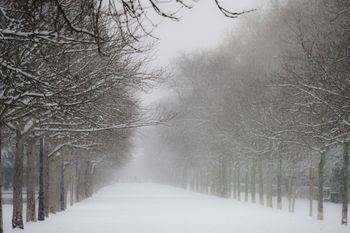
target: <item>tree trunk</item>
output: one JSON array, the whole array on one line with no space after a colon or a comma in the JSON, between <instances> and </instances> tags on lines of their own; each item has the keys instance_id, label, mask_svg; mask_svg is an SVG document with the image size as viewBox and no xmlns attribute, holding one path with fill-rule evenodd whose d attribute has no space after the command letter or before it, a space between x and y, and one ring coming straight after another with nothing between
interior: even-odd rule
<instances>
[{"instance_id":1,"label":"tree trunk","mask_svg":"<svg viewBox=\"0 0 350 233\"><path fill-rule=\"evenodd\" d=\"M349 169L348 171L349 163L349 142L345 142L344 144L343 159L343 164L341 173L342 173L341 189L342 203L342 213L341 224L343 225L347 225L348 221L348 195L349 195L348 191L349 173L348 175Z\"/></svg>"},{"instance_id":2,"label":"tree trunk","mask_svg":"<svg viewBox=\"0 0 350 233\"><path fill-rule=\"evenodd\" d=\"M197 192L201 193L204 191L202 190L203 184L202 186L203 182L202 177L202 172L200 167L199 170L198 168L196 175L197 173Z\"/></svg>"},{"instance_id":3,"label":"tree trunk","mask_svg":"<svg viewBox=\"0 0 350 233\"><path fill-rule=\"evenodd\" d=\"M27 200L26 217L26 221L29 222L35 222L36 220L36 216L35 197L35 185L36 187L35 164L36 159L35 156L35 139L33 138L29 138L28 142L27 163Z\"/></svg>"},{"instance_id":4,"label":"tree trunk","mask_svg":"<svg viewBox=\"0 0 350 233\"><path fill-rule=\"evenodd\" d=\"M256 163L254 160L253 163L251 171L251 200L254 204L256 201Z\"/></svg>"},{"instance_id":5,"label":"tree trunk","mask_svg":"<svg viewBox=\"0 0 350 233\"><path fill-rule=\"evenodd\" d=\"M22 194L23 172L23 155L24 151L23 144L23 137L20 132L20 130L16 130L16 149L14 165L13 189L13 206L12 227L15 228L19 228L23 229L24 228L23 223L23 201Z\"/></svg>"},{"instance_id":6,"label":"tree trunk","mask_svg":"<svg viewBox=\"0 0 350 233\"><path fill-rule=\"evenodd\" d=\"M200 193L204 193L204 176L203 169L201 168L199 168L198 176L199 175L198 189Z\"/></svg>"},{"instance_id":7,"label":"tree trunk","mask_svg":"<svg viewBox=\"0 0 350 233\"><path fill-rule=\"evenodd\" d=\"M76 177L76 189L75 196L76 202L80 202L81 200L80 196L81 188L81 177L80 173L81 168L80 159L76 160L76 165L75 163L76 167L75 171Z\"/></svg>"},{"instance_id":8,"label":"tree trunk","mask_svg":"<svg viewBox=\"0 0 350 233\"><path fill-rule=\"evenodd\" d=\"M64 175L64 160L63 155L62 155L60 171L61 176L60 189L60 210L63 211L65 210L65 192Z\"/></svg>"},{"instance_id":9,"label":"tree trunk","mask_svg":"<svg viewBox=\"0 0 350 233\"><path fill-rule=\"evenodd\" d=\"M231 165L227 166L226 171L227 169L227 185L228 189L227 194L227 198L232 198L232 184L231 180L232 174L232 168L231 170L230 166Z\"/></svg>"},{"instance_id":10,"label":"tree trunk","mask_svg":"<svg viewBox=\"0 0 350 233\"><path fill-rule=\"evenodd\" d=\"M190 173L190 187L191 191L195 191L195 175L194 170L191 170Z\"/></svg>"},{"instance_id":11,"label":"tree trunk","mask_svg":"<svg viewBox=\"0 0 350 233\"><path fill-rule=\"evenodd\" d=\"M247 170L245 176L245 202L248 202L249 188L249 165L247 165Z\"/></svg>"},{"instance_id":12,"label":"tree trunk","mask_svg":"<svg viewBox=\"0 0 350 233\"><path fill-rule=\"evenodd\" d=\"M293 177L292 184L292 203L291 212L294 212L295 208L295 202L297 194L297 188L296 181L296 177Z\"/></svg>"},{"instance_id":13,"label":"tree trunk","mask_svg":"<svg viewBox=\"0 0 350 233\"><path fill-rule=\"evenodd\" d=\"M236 199L237 199L237 187L236 176L237 176L236 172L236 168L232 168L232 179L231 177L233 184L233 198Z\"/></svg>"},{"instance_id":14,"label":"tree trunk","mask_svg":"<svg viewBox=\"0 0 350 233\"><path fill-rule=\"evenodd\" d=\"M324 179L324 172L325 160L326 152L321 152L321 153L318 170L318 212L317 218L318 220L322 220L324 219L323 204L323 195L324 189L323 191Z\"/></svg>"},{"instance_id":15,"label":"tree trunk","mask_svg":"<svg viewBox=\"0 0 350 233\"><path fill-rule=\"evenodd\" d=\"M90 161L86 161L85 180L85 196L87 197L91 197L92 195L92 189L93 191L92 182L92 163ZM192 190L195 191L195 184L196 174L194 170L192 173Z\"/></svg>"},{"instance_id":16,"label":"tree trunk","mask_svg":"<svg viewBox=\"0 0 350 233\"><path fill-rule=\"evenodd\" d=\"M291 174L290 175L288 178L288 208L289 212L292 212L292 200L293 184L293 178Z\"/></svg>"},{"instance_id":17,"label":"tree trunk","mask_svg":"<svg viewBox=\"0 0 350 233\"><path fill-rule=\"evenodd\" d=\"M187 166L185 165L184 169L183 167L182 180L182 187L185 189L187 189L187 179L188 181L187 175L188 171L187 173Z\"/></svg>"},{"instance_id":18,"label":"tree trunk","mask_svg":"<svg viewBox=\"0 0 350 233\"><path fill-rule=\"evenodd\" d=\"M240 177L240 162L238 161L236 168L236 175L237 191L237 198L240 202L241 198L241 187L240 182L241 184Z\"/></svg>"},{"instance_id":19,"label":"tree trunk","mask_svg":"<svg viewBox=\"0 0 350 233\"><path fill-rule=\"evenodd\" d=\"M268 161L267 176L266 199L266 206L271 208L273 207L272 198L272 172L273 168L271 154L270 157Z\"/></svg>"},{"instance_id":20,"label":"tree trunk","mask_svg":"<svg viewBox=\"0 0 350 233\"><path fill-rule=\"evenodd\" d=\"M56 161L55 158L53 159L49 159L49 168L50 172L49 183L50 183L49 190L49 197L50 195L49 202L49 212L55 214L56 212L56 194L57 180L59 173L57 173L56 165Z\"/></svg>"},{"instance_id":21,"label":"tree trunk","mask_svg":"<svg viewBox=\"0 0 350 233\"><path fill-rule=\"evenodd\" d=\"M75 185L75 177L73 173L74 169L74 168L72 165L70 171L71 171L70 180L70 205L71 207L74 203L74 199Z\"/></svg>"},{"instance_id":22,"label":"tree trunk","mask_svg":"<svg viewBox=\"0 0 350 233\"><path fill-rule=\"evenodd\" d=\"M222 156L221 161L221 178L220 182L221 184L221 188L220 193L221 191L221 197L228 197L228 190L227 183L228 185L227 178L227 166L226 161L224 157L225 156Z\"/></svg>"},{"instance_id":23,"label":"tree trunk","mask_svg":"<svg viewBox=\"0 0 350 233\"><path fill-rule=\"evenodd\" d=\"M309 173L309 216L312 216L313 214L313 206L314 190L314 185L315 173L315 169L312 167L311 166Z\"/></svg>"},{"instance_id":24,"label":"tree trunk","mask_svg":"<svg viewBox=\"0 0 350 233\"><path fill-rule=\"evenodd\" d=\"M209 194L209 171L208 167L205 168L204 177L204 190L205 194Z\"/></svg>"},{"instance_id":25,"label":"tree trunk","mask_svg":"<svg viewBox=\"0 0 350 233\"><path fill-rule=\"evenodd\" d=\"M45 219L45 209L44 190L44 138L40 138L39 161L39 201L38 216L38 220L40 221L44 221Z\"/></svg>"},{"instance_id":26,"label":"tree trunk","mask_svg":"<svg viewBox=\"0 0 350 233\"><path fill-rule=\"evenodd\" d=\"M263 169L263 160L260 156L259 161L259 196L260 204L263 205L264 205L264 186Z\"/></svg>"},{"instance_id":27,"label":"tree trunk","mask_svg":"<svg viewBox=\"0 0 350 233\"><path fill-rule=\"evenodd\" d=\"M282 209L282 155L283 154L279 153L279 160L277 174L277 209Z\"/></svg>"},{"instance_id":28,"label":"tree trunk","mask_svg":"<svg viewBox=\"0 0 350 233\"><path fill-rule=\"evenodd\" d=\"M44 209L45 217L49 217L49 212L50 194L49 189L50 191L50 171L49 160L47 152L47 148L45 151L45 145L44 143L43 152L43 164L44 184L43 191L44 189Z\"/></svg>"},{"instance_id":29,"label":"tree trunk","mask_svg":"<svg viewBox=\"0 0 350 233\"><path fill-rule=\"evenodd\" d=\"M56 175L56 179L55 192L55 210L56 212L60 212L61 210L61 199L60 201L61 193L61 161L60 156L55 162Z\"/></svg>"},{"instance_id":30,"label":"tree trunk","mask_svg":"<svg viewBox=\"0 0 350 233\"><path fill-rule=\"evenodd\" d=\"M2 193L3 177L3 173L2 156L2 125L0 122L0 233L3 233L3 219L2 202Z\"/></svg>"}]
</instances>

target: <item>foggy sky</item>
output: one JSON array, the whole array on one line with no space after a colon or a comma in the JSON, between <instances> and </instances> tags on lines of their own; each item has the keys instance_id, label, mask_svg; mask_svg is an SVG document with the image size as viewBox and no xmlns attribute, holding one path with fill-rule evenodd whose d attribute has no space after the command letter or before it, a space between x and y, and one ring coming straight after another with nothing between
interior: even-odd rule
<instances>
[{"instance_id":1,"label":"foggy sky","mask_svg":"<svg viewBox=\"0 0 350 233\"><path fill-rule=\"evenodd\" d=\"M196 3L194 8L189 10L185 9L181 10L178 15L181 16L180 21L164 20L154 31L154 35L159 38L158 45L156 48L158 52L155 55L155 59L154 63L161 66L168 65L171 60L181 52L187 52L199 49L210 48L215 47L223 38L226 32L231 30L239 23L239 19L233 19L225 17L216 7L214 0L201 0ZM267 0L221 0L220 2L226 9L237 12L254 8L258 9L268 2Z\"/></svg>"}]
</instances>

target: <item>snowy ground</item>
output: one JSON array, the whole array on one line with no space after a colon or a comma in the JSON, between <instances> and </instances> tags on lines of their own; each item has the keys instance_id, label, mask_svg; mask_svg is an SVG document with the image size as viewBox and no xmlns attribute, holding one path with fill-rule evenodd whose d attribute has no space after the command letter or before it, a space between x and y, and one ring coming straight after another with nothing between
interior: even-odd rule
<instances>
[{"instance_id":1,"label":"snowy ground","mask_svg":"<svg viewBox=\"0 0 350 233\"><path fill-rule=\"evenodd\" d=\"M4 216L5 232L42 233L233 233L335 233L350 232L350 227L340 226L339 222L340 206L328 203L325 205L326 221L318 221L314 218L308 217L307 204L304 200L298 200L296 204L296 212L292 214L285 211L270 209L254 204L249 204L195 193L172 187L146 183L118 183L103 189L91 198L75 205L66 211L51 216L47 221L27 224L24 231L10 229L11 206L4 205Z\"/></svg>"}]
</instances>

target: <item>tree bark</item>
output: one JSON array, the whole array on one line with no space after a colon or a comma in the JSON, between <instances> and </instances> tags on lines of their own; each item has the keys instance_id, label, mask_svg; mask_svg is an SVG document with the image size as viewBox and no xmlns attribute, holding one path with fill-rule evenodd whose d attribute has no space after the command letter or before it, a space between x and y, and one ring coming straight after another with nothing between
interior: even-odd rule
<instances>
[{"instance_id":1,"label":"tree bark","mask_svg":"<svg viewBox=\"0 0 350 233\"><path fill-rule=\"evenodd\" d=\"M64 158L62 154L60 170L61 179L60 182L60 210L63 211L65 210L65 190L64 173Z\"/></svg>"},{"instance_id":2,"label":"tree bark","mask_svg":"<svg viewBox=\"0 0 350 233\"><path fill-rule=\"evenodd\" d=\"M296 177L293 177L292 182L292 203L291 212L294 212L295 208L295 203L297 192Z\"/></svg>"},{"instance_id":3,"label":"tree bark","mask_svg":"<svg viewBox=\"0 0 350 233\"><path fill-rule=\"evenodd\" d=\"M43 152L43 162L44 184L44 209L45 217L49 217L49 212L50 194L49 192L50 188L50 171L49 160L46 147L44 143Z\"/></svg>"},{"instance_id":4,"label":"tree bark","mask_svg":"<svg viewBox=\"0 0 350 233\"><path fill-rule=\"evenodd\" d=\"M44 221L45 219L45 211L44 184L44 137L40 138L39 160L39 200L38 217L38 221Z\"/></svg>"},{"instance_id":5,"label":"tree bark","mask_svg":"<svg viewBox=\"0 0 350 233\"><path fill-rule=\"evenodd\" d=\"M29 138L28 142L27 163L27 200L26 217L26 221L29 222L35 222L36 220L36 216L35 197L35 188L36 184L35 180L35 159L36 161L35 154L35 139L33 138Z\"/></svg>"},{"instance_id":6,"label":"tree bark","mask_svg":"<svg viewBox=\"0 0 350 233\"><path fill-rule=\"evenodd\" d=\"M236 176L237 176L236 172L236 168L233 167L232 170L232 179L231 177L233 184L233 198L236 199L237 199L237 187Z\"/></svg>"},{"instance_id":7,"label":"tree bark","mask_svg":"<svg viewBox=\"0 0 350 233\"><path fill-rule=\"evenodd\" d=\"M289 212L292 212L292 200L293 184L292 182L293 178L291 174L290 175L288 178L288 208Z\"/></svg>"},{"instance_id":8,"label":"tree bark","mask_svg":"<svg viewBox=\"0 0 350 233\"><path fill-rule=\"evenodd\" d=\"M57 204L58 204L57 199L57 194L59 197L59 192L57 192L57 188L59 184L59 180L60 174L57 169L57 163L56 158L52 158L54 159L49 159L49 167L50 172L49 183L50 183L49 190L49 197L50 195L49 202L49 212L55 214L58 209Z\"/></svg>"},{"instance_id":9,"label":"tree bark","mask_svg":"<svg viewBox=\"0 0 350 233\"><path fill-rule=\"evenodd\" d=\"M241 187L240 182L241 184L240 177L240 161L237 162L236 171L236 175L237 191L237 198L240 202L241 198L241 189L240 185Z\"/></svg>"},{"instance_id":10,"label":"tree bark","mask_svg":"<svg viewBox=\"0 0 350 233\"><path fill-rule=\"evenodd\" d=\"M84 182L85 193L85 197L91 197L92 195L92 164L88 159L86 162L86 166ZM196 174L193 170L192 175L192 190L195 191L195 180Z\"/></svg>"},{"instance_id":11,"label":"tree bark","mask_svg":"<svg viewBox=\"0 0 350 233\"><path fill-rule=\"evenodd\" d=\"M221 197L228 197L228 189L227 184L228 186L227 175L227 166L226 161L224 157L225 156L222 156L221 161L221 179L220 184L221 182L221 188L220 193L221 191Z\"/></svg>"},{"instance_id":12,"label":"tree bark","mask_svg":"<svg viewBox=\"0 0 350 233\"><path fill-rule=\"evenodd\" d=\"M272 198L272 172L273 168L271 154L270 157L268 161L267 177L266 198L266 206L271 208L273 207Z\"/></svg>"},{"instance_id":13,"label":"tree bark","mask_svg":"<svg viewBox=\"0 0 350 233\"><path fill-rule=\"evenodd\" d=\"M348 175L349 169L348 171L349 163L349 142L345 142L343 146L344 147L343 156L343 164L341 173L342 173L341 189L342 203L342 213L341 224L343 225L347 225L348 221L348 197L349 193L348 191L349 173Z\"/></svg>"},{"instance_id":14,"label":"tree bark","mask_svg":"<svg viewBox=\"0 0 350 233\"><path fill-rule=\"evenodd\" d=\"M229 165L226 170L227 170L227 183L228 189L227 194L227 198L232 198L232 184L231 180L232 174L232 169L230 167L230 165Z\"/></svg>"},{"instance_id":15,"label":"tree bark","mask_svg":"<svg viewBox=\"0 0 350 233\"><path fill-rule=\"evenodd\" d=\"M249 165L247 165L247 170L245 176L245 202L248 202L249 190Z\"/></svg>"},{"instance_id":16,"label":"tree bark","mask_svg":"<svg viewBox=\"0 0 350 233\"><path fill-rule=\"evenodd\" d=\"M324 180L324 172L325 160L326 152L322 151L324 152L321 152L319 164L318 171L318 212L317 219L319 220L323 220L324 218L323 204Z\"/></svg>"},{"instance_id":17,"label":"tree bark","mask_svg":"<svg viewBox=\"0 0 350 233\"><path fill-rule=\"evenodd\" d=\"M3 173L2 156L2 125L0 122L0 233L3 233L3 219L2 202L2 195L3 177Z\"/></svg>"},{"instance_id":18,"label":"tree bark","mask_svg":"<svg viewBox=\"0 0 350 233\"><path fill-rule=\"evenodd\" d=\"M56 183L54 191L55 199L55 210L56 212L60 212L61 210L60 192L61 190L61 160L61 156L55 161L56 177Z\"/></svg>"},{"instance_id":19,"label":"tree bark","mask_svg":"<svg viewBox=\"0 0 350 233\"><path fill-rule=\"evenodd\" d=\"M279 153L279 160L277 174L277 209L282 209L282 155L283 154Z\"/></svg>"},{"instance_id":20,"label":"tree bark","mask_svg":"<svg viewBox=\"0 0 350 233\"><path fill-rule=\"evenodd\" d=\"M185 189L187 189L187 182L188 178L186 177L188 176L187 172L188 174L187 170L187 166L185 165L183 169L182 178L182 187Z\"/></svg>"},{"instance_id":21,"label":"tree bark","mask_svg":"<svg viewBox=\"0 0 350 233\"><path fill-rule=\"evenodd\" d=\"M204 175L203 175L204 173L202 168L199 168L199 174L198 172L199 178L199 183L198 181L199 187L199 191L200 193L204 193L205 192L204 189Z\"/></svg>"},{"instance_id":22,"label":"tree bark","mask_svg":"<svg viewBox=\"0 0 350 233\"><path fill-rule=\"evenodd\" d=\"M74 203L74 199L75 187L75 177L73 171L74 173L74 168L76 167L73 167L73 163L70 170L71 171L70 174L71 172L70 177L70 205L71 207Z\"/></svg>"},{"instance_id":23,"label":"tree bark","mask_svg":"<svg viewBox=\"0 0 350 233\"><path fill-rule=\"evenodd\" d=\"M22 229L24 228L23 223L23 199L22 194L23 172L23 155L24 151L23 144L23 135L21 135L20 130L16 129L16 147L15 158L14 167L13 188L13 207L12 224L12 228L18 228Z\"/></svg>"},{"instance_id":24,"label":"tree bark","mask_svg":"<svg viewBox=\"0 0 350 233\"><path fill-rule=\"evenodd\" d=\"M256 201L256 163L254 160L253 163L251 171L251 200L254 204Z\"/></svg>"},{"instance_id":25,"label":"tree bark","mask_svg":"<svg viewBox=\"0 0 350 233\"><path fill-rule=\"evenodd\" d=\"M263 160L260 156L259 161L259 196L260 204L263 205L264 205L264 186L263 169Z\"/></svg>"},{"instance_id":26,"label":"tree bark","mask_svg":"<svg viewBox=\"0 0 350 233\"><path fill-rule=\"evenodd\" d=\"M75 162L75 176L76 174L75 181L75 198L76 202L79 202L80 200L80 177L79 166L79 162L77 159Z\"/></svg>"},{"instance_id":27,"label":"tree bark","mask_svg":"<svg viewBox=\"0 0 350 233\"><path fill-rule=\"evenodd\" d=\"M309 216L312 216L313 214L313 206L314 190L314 185L315 173L315 169L312 167L311 166L309 173Z\"/></svg>"}]
</instances>

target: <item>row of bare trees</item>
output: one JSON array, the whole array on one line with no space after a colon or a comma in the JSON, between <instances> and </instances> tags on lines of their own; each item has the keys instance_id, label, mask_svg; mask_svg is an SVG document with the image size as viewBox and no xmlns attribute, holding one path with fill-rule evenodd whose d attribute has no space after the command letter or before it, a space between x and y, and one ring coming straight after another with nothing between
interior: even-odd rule
<instances>
[{"instance_id":1,"label":"row of bare trees","mask_svg":"<svg viewBox=\"0 0 350 233\"><path fill-rule=\"evenodd\" d=\"M240 22L241 26L214 50L198 52L180 57L176 66L177 75L171 84L178 97L173 110L178 111L178 118L172 122L174 127L168 127L157 130L161 136L161 140L168 148L165 152L158 151L159 156L168 167L168 179L187 188L188 184L195 190L213 193L225 197L234 196L240 200L241 191L245 191L246 201L250 190L252 202L256 202L256 194L258 190L260 203L272 207L274 194L277 198L277 208L282 209L282 194L289 197L289 208L292 212L295 199L302 186L309 186L307 194L310 198L310 215L312 215L312 201L315 195L318 199L317 216L320 220L324 218L324 186L330 184L332 173L327 170L340 169L335 180L339 185L335 191L340 193L342 208L341 224L348 224L349 150L349 113L350 73L349 66L350 10L348 1L338 0L328 1L324 0L273 1L264 11L256 12ZM317 175L314 169L317 164Z\"/></svg>"},{"instance_id":2,"label":"row of bare trees","mask_svg":"<svg viewBox=\"0 0 350 233\"><path fill-rule=\"evenodd\" d=\"M131 144L132 128L155 123L143 118L135 97L136 93L152 83L160 75L145 68L145 56L139 56L149 49L138 41L145 35L139 31L141 16L134 17L135 10L129 9L131 3L123 2L116 4L110 2L108 6L102 1L77 1L73 0L31 1L14 0L0 2L0 114L1 150L14 152L13 181L13 205L12 228L23 228L23 194L26 193L26 221L43 221L52 213L64 210L75 202L91 196L97 190L111 180L113 170L122 165L128 157ZM0 215L1 222L0 232L3 232L1 210Z\"/></svg>"}]
</instances>

